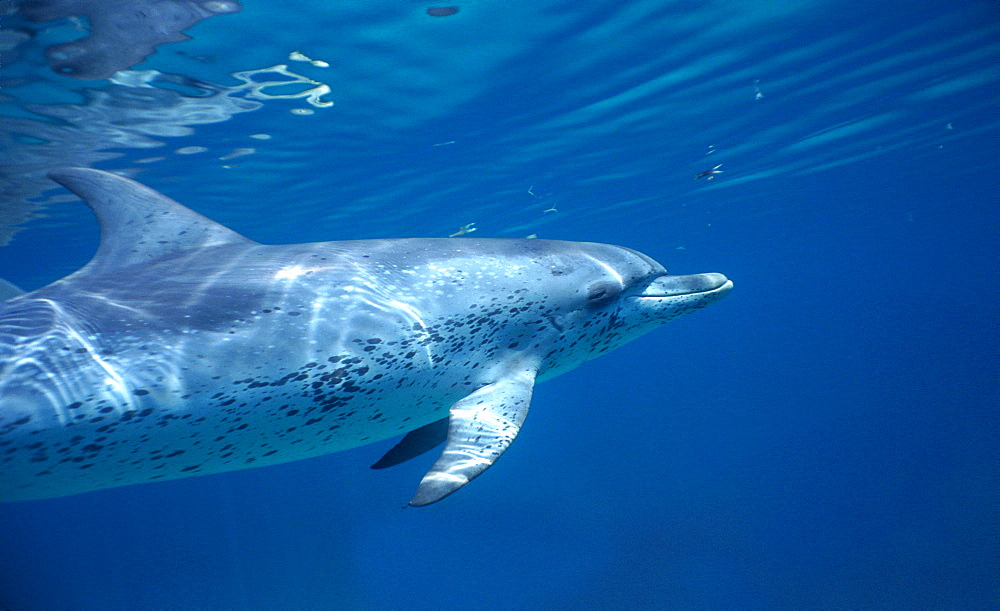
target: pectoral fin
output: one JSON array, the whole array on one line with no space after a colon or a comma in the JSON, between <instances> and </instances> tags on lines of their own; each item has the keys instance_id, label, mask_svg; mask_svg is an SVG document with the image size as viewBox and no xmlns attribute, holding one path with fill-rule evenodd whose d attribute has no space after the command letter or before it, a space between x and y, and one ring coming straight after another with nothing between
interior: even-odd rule
<instances>
[{"instance_id":1,"label":"pectoral fin","mask_svg":"<svg viewBox=\"0 0 1000 611\"><path fill-rule=\"evenodd\" d=\"M515 438L528 412L536 373L534 369L512 371L510 376L481 388L455 403L450 409L447 442L442 454L423 478L409 505L422 506L436 502L462 487L491 466Z\"/></svg>"},{"instance_id":2,"label":"pectoral fin","mask_svg":"<svg viewBox=\"0 0 1000 611\"><path fill-rule=\"evenodd\" d=\"M439 420L409 432L404 438L386 453L381 459L371 466L372 469L382 469L395 466L418 456L445 442L448 434L448 418L443 418Z\"/></svg>"}]
</instances>

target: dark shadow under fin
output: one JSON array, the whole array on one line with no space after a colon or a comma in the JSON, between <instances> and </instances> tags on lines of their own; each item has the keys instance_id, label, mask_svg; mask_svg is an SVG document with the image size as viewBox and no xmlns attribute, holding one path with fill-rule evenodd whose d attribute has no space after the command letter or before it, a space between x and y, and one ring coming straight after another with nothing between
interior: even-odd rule
<instances>
[{"instance_id":1,"label":"dark shadow under fin","mask_svg":"<svg viewBox=\"0 0 1000 611\"><path fill-rule=\"evenodd\" d=\"M405 437L385 454L381 459L371 466L372 469L382 469L392 467L407 461L427 452L446 441L448 433L448 416L439 420L409 432Z\"/></svg>"},{"instance_id":2,"label":"dark shadow under fin","mask_svg":"<svg viewBox=\"0 0 1000 611\"><path fill-rule=\"evenodd\" d=\"M254 242L163 195L130 179L106 171L84 168L67 168L49 172L49 177L80 197L95 213L101 227L101 238L97 253L84 269L88 273L114 272L134 265L148 263L174 254L227 244L256 244Z\"/></svg>"}]
</instances>

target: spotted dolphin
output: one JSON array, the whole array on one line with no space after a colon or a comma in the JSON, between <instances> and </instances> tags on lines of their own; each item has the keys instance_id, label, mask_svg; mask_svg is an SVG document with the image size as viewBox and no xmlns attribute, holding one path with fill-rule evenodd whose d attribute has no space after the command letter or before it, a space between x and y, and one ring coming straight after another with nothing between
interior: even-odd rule
<instances>
[{"instance_id":1,"label":"spotted dolphin","mask_svg":"<svg viewBox=\"0 0 1000 611\"><path fill-rule=\"evenodd\" d=\"M528 239L388 239L277 245L257 244L133 180L95 169L63 169L49 175L85 201L100 220L101 240L95 257L82 269L46 287L0 302L0 501L42 499L119 486L271 465L339 451L406 434L374 467L395 465L444 443L443 451L419 485L410 505L428 505L456 491L493 464L517 435L527 413L535 383L566 372L677 317L720 300L733 286L722 274L669 275L661 265L634 250L602 244Z\"/></svg>"}]
</instances>

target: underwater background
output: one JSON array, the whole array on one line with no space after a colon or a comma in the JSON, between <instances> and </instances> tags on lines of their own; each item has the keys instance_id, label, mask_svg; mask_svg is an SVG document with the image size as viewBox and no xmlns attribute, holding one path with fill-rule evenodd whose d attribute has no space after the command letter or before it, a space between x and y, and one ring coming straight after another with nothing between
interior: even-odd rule
<instances>
[{"instance_id":1,"label":"underwater background","mask_svg":"<svg viewBox=\"0 0 1000 611\"><path fill-rule=\"evenodd\" d=\"M436 506L401 509L435 456L429 454L384 472L368 469L394 441L285 465L0 506L0 607L7 608L843 608L992 608L1000 604L1000 256L1000 4L990 1L771 2L671 0L616 2L466 0L449 5L410 1L56 0L2 4L0 129L0 277L30 291L81 268L96 249L99 228L87 208L43 177L48 169L75 164L123 172L258 242L285 243L366 238L443 237L474 228L473 237L528 237L607 242L646 252L676 274L722 272L736 283L729 297L535 389L531 412L515 444L488 473ZM199 15L173 43L154 38L180 21L171 12Z\"/></svg>"}]
</instances>

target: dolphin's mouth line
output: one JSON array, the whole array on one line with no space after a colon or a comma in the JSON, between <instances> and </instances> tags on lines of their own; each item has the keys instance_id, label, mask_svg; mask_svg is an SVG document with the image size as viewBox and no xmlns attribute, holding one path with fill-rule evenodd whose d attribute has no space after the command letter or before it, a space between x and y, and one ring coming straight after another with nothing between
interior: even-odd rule
<instances>
[{"instance_id":1,"label":"dolphin's mouth line","mask_svg":"<svg viewBox=\"0 0 1000 611\"><path fill-rule=\"evenodd\" d=\"M693 291L685 293L662 294L654 295L640 294L631 296L631 297L641 299L658 299L706 294L717 292L732 287L732 281L727 280L726 282L716 287L703 290Z\"/></svg>"}]
</instances>

